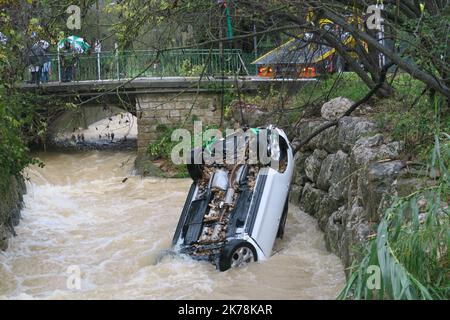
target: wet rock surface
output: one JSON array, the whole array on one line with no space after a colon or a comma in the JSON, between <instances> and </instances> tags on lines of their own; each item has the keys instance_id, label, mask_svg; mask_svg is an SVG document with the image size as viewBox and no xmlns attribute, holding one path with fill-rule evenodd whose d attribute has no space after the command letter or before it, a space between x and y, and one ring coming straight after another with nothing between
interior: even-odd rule
<instances>
[{"instance_id":1,"label":"wet rock surface","mask_svg":"<svg viewBox=\"0 0 450 320\"><path fill-rule=\"evenodd\" d=\"M323 160L328 156L327 152L323 150L317 149L315 150L314 150L313 154L306 158L304 163L305 173L307 178L311 181L316 181L320 172Z\"/></svg>"},{"instance_id":2,"label":"wet rock surface","mask_svg":"<svg viewBox=\"0 0 450 320\"><path fill-rule=\"evenodd\" d=\"M296 203L308 213L317 218L320 229L324 231L327 248L340 257L346 267L350 266L353 260L358 258L356 249L371 235L395 196L407 194L425 183L410 175L416 169L407 167L400 157L405 144L397 141L390 141L377 131L375 123L367 117L341 117L337 126L324 131L313 139L296 154L296 172L292 187L291 202ZM322 107L322 118L304 119L298 127L297 136L306 137L329 119L333 120L352 103L339 100Z\"/></svg>"},{"instance_id":3,"label":"wet rock surface","mask_svg":"<svg viewBox=\"0 0 450 320\"><path fill-rule=\"evenodd\" d=\"M135 172L136 174L141 176L158 177L165 177L165 174L146 153L143 155L138 155L134 163Z\"/></svg>"}]
</instances>

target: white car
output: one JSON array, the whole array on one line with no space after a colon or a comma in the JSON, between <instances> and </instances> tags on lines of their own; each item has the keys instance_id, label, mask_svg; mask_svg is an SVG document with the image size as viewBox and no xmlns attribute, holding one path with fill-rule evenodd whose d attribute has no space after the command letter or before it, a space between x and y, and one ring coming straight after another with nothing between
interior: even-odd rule
<instances>
[{"instance_id":1,"label":"white car","mask_svg":"<svg viewBox=\"0 0 450 320\"><path fill-rule=\"evenodd\" d=\"M292 149L285 133L281 129L270 126L266 128L253 128L230 135L223 139L219 139L199 150L193 150L191 158L196 163L188 164L188 170L194 181L191 187L173 238L173 248L177 253L186 254L198 260L205 260L211 262L221 271L241 266L254 261L264 261L271 256L275 239L283 237L288 208L288 197L294 166ZM209 157L209 162L198 158L206 153Z\"/></svg>"}]
</instances>

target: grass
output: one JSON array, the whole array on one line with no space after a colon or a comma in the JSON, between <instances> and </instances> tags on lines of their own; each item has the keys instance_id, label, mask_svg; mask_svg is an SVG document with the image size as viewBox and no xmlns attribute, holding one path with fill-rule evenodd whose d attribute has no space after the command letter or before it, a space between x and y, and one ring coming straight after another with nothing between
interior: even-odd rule
<instances>
[{"instance_id":1,"label":"grass","mask_svg":"<svg viewBox=\"0 0 450 320\"><path fill-rule=\"evenodd\" d=\"M444 132L450 132L450 113L441 112L440 120L436 122L436 111L434 107L433 98L428 92L423 93L425 86L419 81L406 74L400 72L396 74L389 74L387 80L394 89L394 94L388 98L373 97L369 104L373 109L365 114L370 117L378 124L378 128L386 137L405 142L405 153L410 157L424 160L434 142L434 132L437 126L441 127ZM244 96L243 100L249 103L256 104L268 110L279 110L278 117L274 117L275 120L289 126L297 122L306 108L317 108L317 114L323 103L337 97L345 97L353 101L357 101L366 95L369 90L355 73L345 72L347 73L328 75L317 82L307 82L294 94L287 93L282 89L272 89L261 92L256 96ZM284 121L279 121L280 117Z\"/></svg>"}]
</instances>

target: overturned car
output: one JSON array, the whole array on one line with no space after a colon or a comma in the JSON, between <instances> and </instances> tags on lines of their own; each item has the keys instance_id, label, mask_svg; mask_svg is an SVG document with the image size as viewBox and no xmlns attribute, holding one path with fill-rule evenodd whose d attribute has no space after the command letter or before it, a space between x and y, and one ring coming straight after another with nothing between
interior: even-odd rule
<instances>
[{"instance_id":1,"label":"overturned car","mask_svg":"<svg viewBox=\"0 0 450 320\"><path fill-rule=\"evenodd\" d=\"M173 248L177 253L186 254L197 260L205 260L212 263L221 271L241 266L254 261L262 261L269 258L276 238L283 238L288 208L288 196L294 165L292 149L285 133L281 129L270 126L265 128L253 128L240 131L217 140L201 148L193 149L188 167L189 174L193 180L172 241Z\"/></svg>"}]
</instances>

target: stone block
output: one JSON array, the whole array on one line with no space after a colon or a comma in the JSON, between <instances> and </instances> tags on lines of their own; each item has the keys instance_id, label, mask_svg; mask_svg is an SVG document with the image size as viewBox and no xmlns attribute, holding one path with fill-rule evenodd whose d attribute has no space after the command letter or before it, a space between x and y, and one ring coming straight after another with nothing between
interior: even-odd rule
<instances>
[{"instance_id":1,"label":"stone block","mask_svg":"<svg viewBox=\"0 0 450 320\"><path fill-rule=\"evenodd\" d=\"M363 137L374 133L375 128L375 124L369 120L365 118L361 117L344 117L339 120L338 127L338 142L344 152L349 152L357 140Z\"/></svg>"},{"instance_id":2,"label":"stone block","mask_svg":"<svg viewBox=\"0 0 450 320\"><path fill-rule=\"evenodd\" d=\"M322 108L321 109L321 117L327 120L335 120L339 118L352 106L354 102L344 97L337 97L323 104Z\"/></svg>"},{"instance_id":3,"label":"stone block","mask_svg":"<svg viewBox=\"0 0 450 320\"><path fill-rule=\"evenodd\" d=\"M320 203L322 199L326 194L324 191L314 188L312 184L308 183L307 182L303 188L300 202L300 206L304 211L313 216L315 216L317 213L319 209Z\"/></svg>"},{"instance_id":4,"label":"stone block","mask_svg":"<svg viewBox=\"0 0 450 320\"><path fill-rule=\"evenodd\" d=\"M323 231L324 231L328 222L328 220L332 213L336 211L340 206L340 205L339 201L338 201L329 195L327 194L321 199L316 217L318 220L319 228Z\"/></svg>"},{"instance_id":5,"label":"stone block","mask_svg":"<svg viewBox=\"0 0 450 320\"><path fill-rule=\"evenodd\" d=\"M180 117L181 115L180 111L178 110L170 110L169 112L169 116L172 117Z\"/></svg>"},{"instance_id":6,"label":"stone block","mask_svg":"<svg viewBox=\"0 0 450 320\"><path fill-rule=\"evenodd\" d=\"M366 219L374 222L378 222L384 213L380 210L380 206L386 207L386 202L391 200L389 198L394 195L392 185L396 177L404 166L405 165L403 161L390 161L392 162L374 163L368 167L366 174L360 174L358 178L358 195L361 199L367 214Z\"/></svg>"},{"instance_id":7,"label":"stone block","mask_svg":"<svg viewBox=\"0 0 450 320\"><path fill-rule=\"evenodd\" d=\"M304 164L304 170L307 177L310 181L316 182L320 172L322 163L325 158L327 157L327 153L324 150L316 149L310 156L305 159Z\"/></svg>"},{"instance_id":8,"label":"stone block","mask_svg":"<svg viewBox=\"0 0 450 320\"><path fill-rule=\"evenodd\" d=\"M336 154L332 154L327 156L322 163L319 174L317 180L317 186L321 189L327 191L331 188L330 193L334 198L338 199L342 199L345 191L347 182L346 179L350 168L347 154L339 150Z\"/></svg>"}]
</instances>

